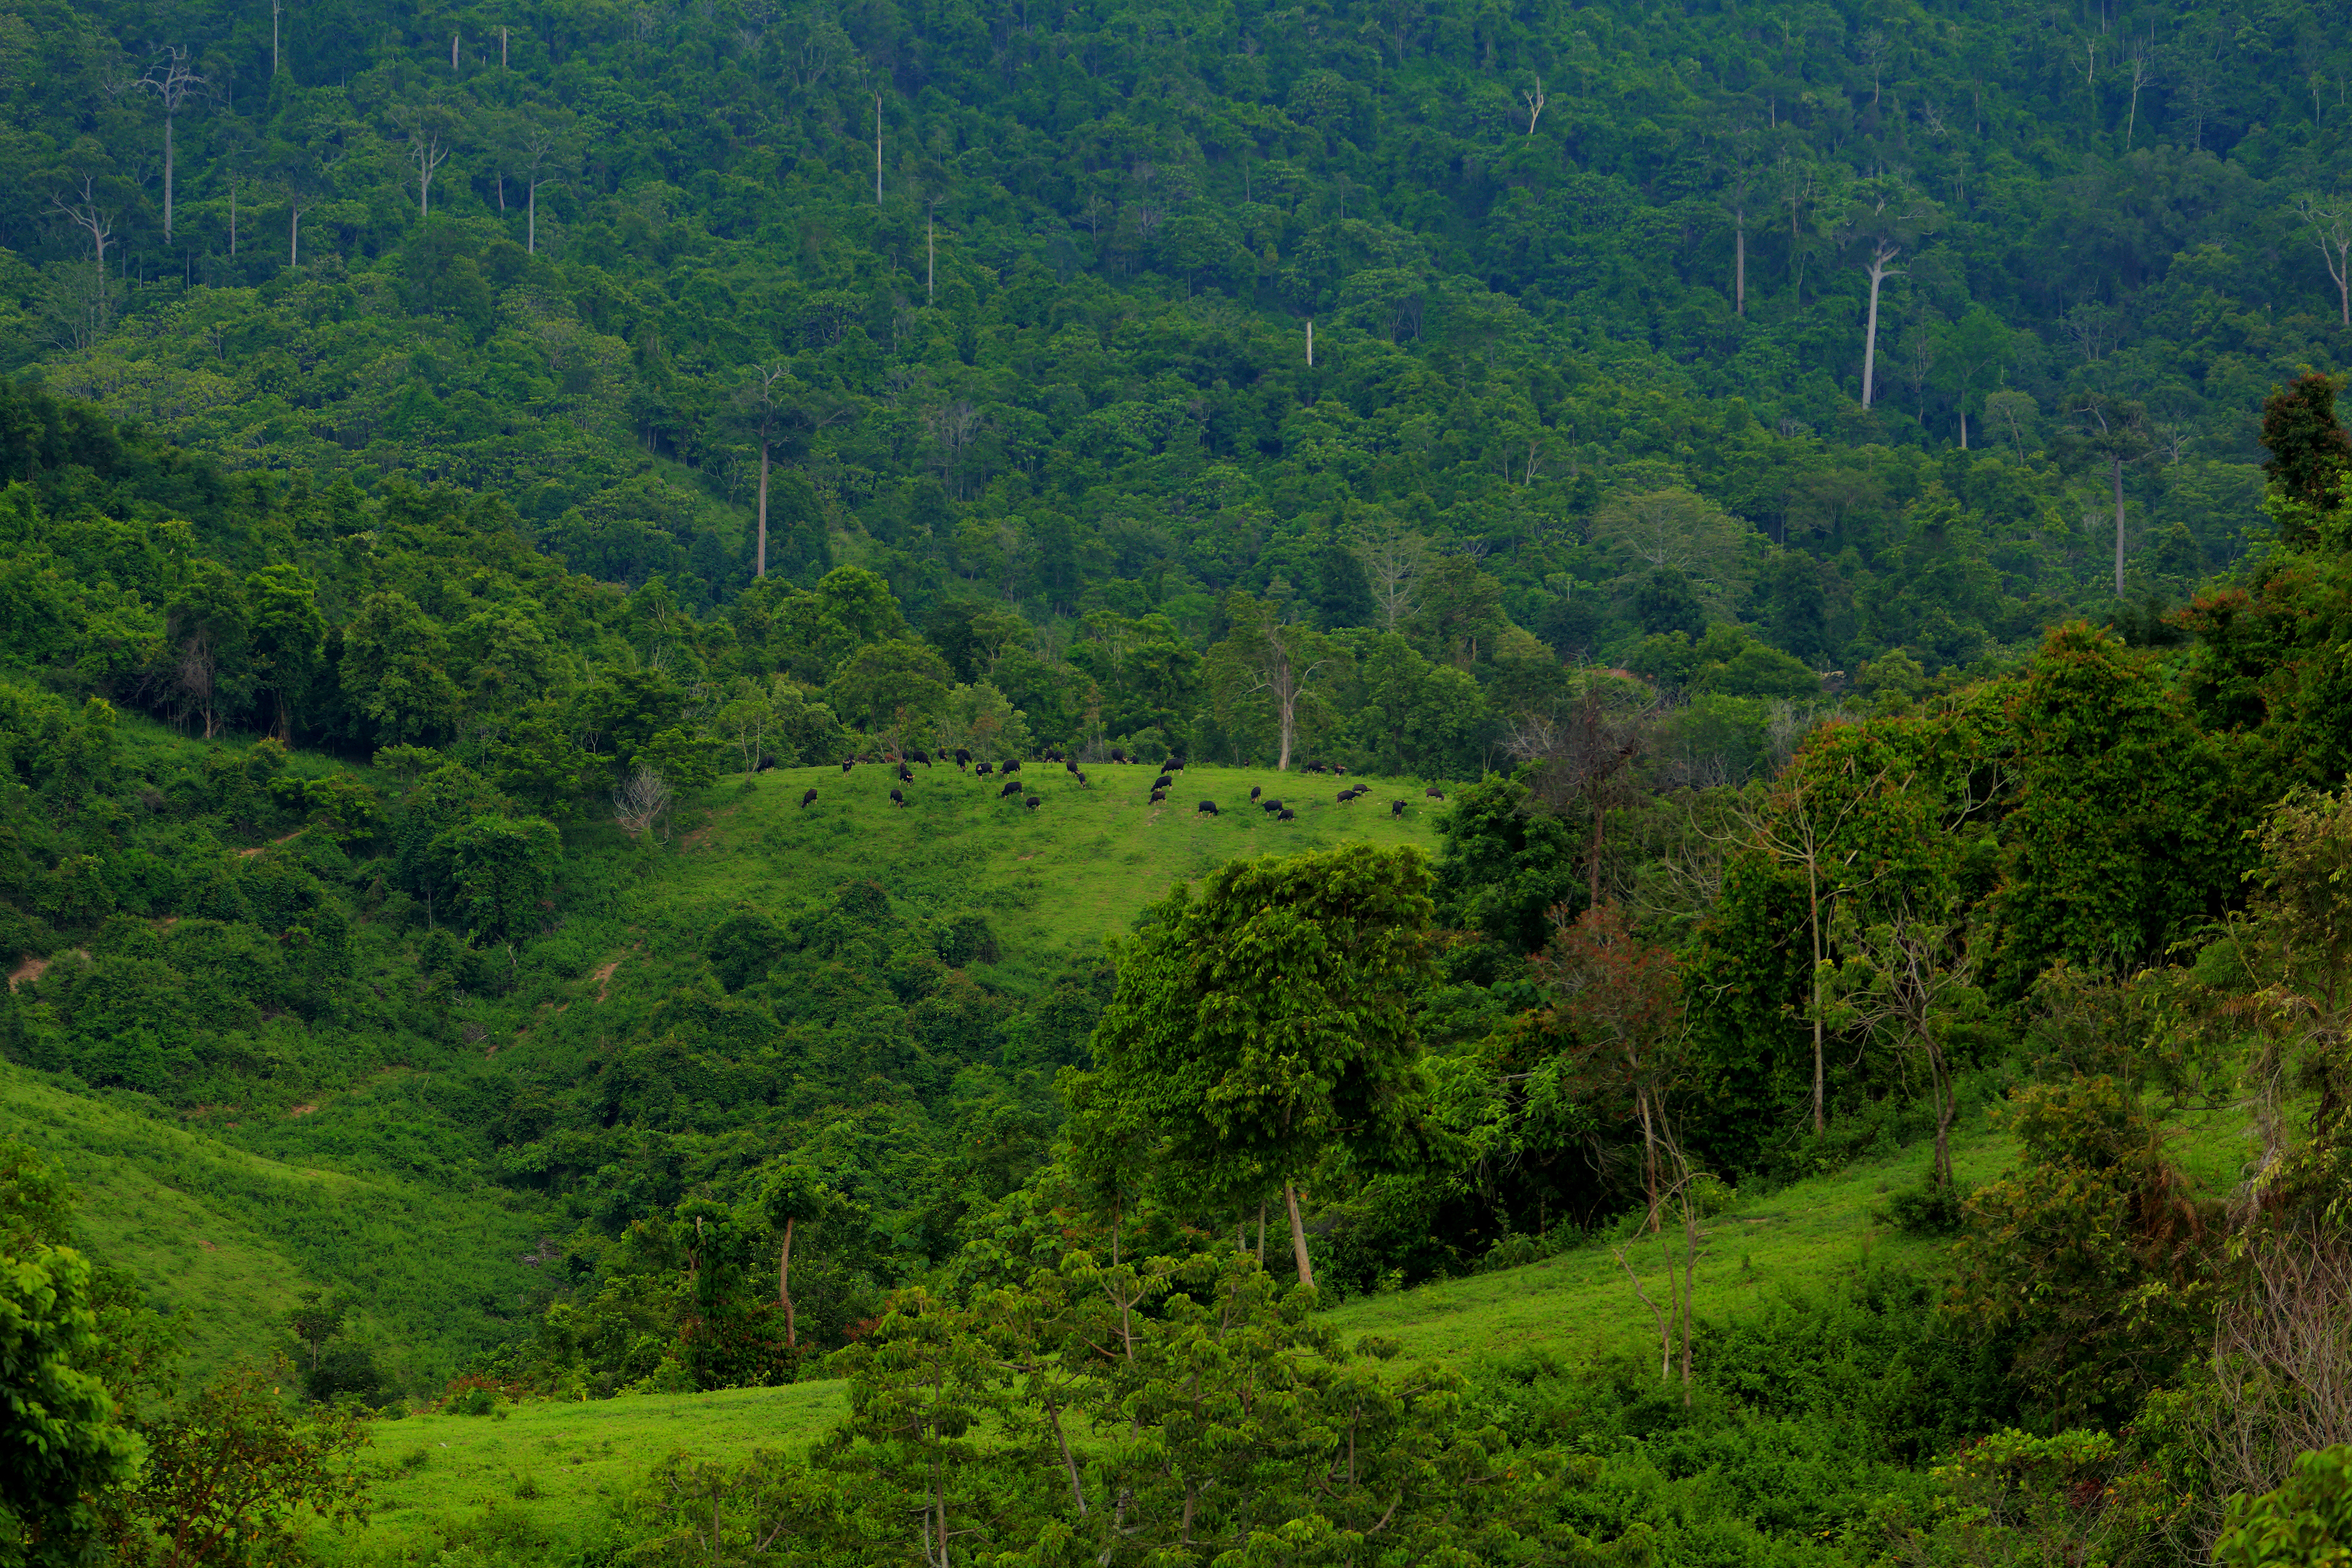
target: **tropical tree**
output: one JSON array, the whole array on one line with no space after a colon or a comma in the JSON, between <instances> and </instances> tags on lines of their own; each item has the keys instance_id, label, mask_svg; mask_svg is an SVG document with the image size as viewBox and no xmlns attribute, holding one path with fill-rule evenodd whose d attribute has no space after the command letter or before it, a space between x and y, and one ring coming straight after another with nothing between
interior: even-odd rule
<instances>
[{"instance_id":1,"label":"tropical tree","mask_svg":"<svg viewBox=\"0 0 2352 1568\"><path fill-rule=\"evenodd\" d=\"M1161 1184L1191 1206L1226 1215L1272 1184L1282 1187L1300 1284L1314 1284L1297 1187L1313 1173L1344 1164L1370 1168L1409 1158L1416 1148L1423 1090L1413 1001L1433 956L1429 868L1418 851L1361 845L1294 858L1231 863L1193 891L1181 886L1151 910L1121 961L1119 989L1095 1035L1096 1072L1065 1074L1074 1101L1109 1100L1128 1112L1100 1124L1142 1127L1160 1146Z\"/></svg>"}]
</instances>

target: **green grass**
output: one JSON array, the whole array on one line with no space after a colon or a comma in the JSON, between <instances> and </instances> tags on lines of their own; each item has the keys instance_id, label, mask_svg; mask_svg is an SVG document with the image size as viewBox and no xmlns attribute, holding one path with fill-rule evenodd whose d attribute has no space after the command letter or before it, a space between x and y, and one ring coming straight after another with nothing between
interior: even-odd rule
<instances>
[{"instance_id":1,"label":"green grass","mask_svg":"<svg viewBox=\"0 0 2352 1568\"><path fill-rule=\"evenodd\" d=\"M1416 845L1435 853L1438 802L1424 799L1423 781L1195 766L1176 774L1166 805L1150 805L1152 767L1091 763L1082 788L1056 763L1035 763L1016 774L1043 803L1034 809L996 795L1002 783L961 773L951 763L913 767L914 782L902 787L884 764L783 769L717 787L710 821L681 837L678 862L652 878L646 891L658 900L723 904L743 897L772 905L824 894L851 877L872 877L921 913L984 910L1010 960L1028 964L1097 947L1179 880L1194 879L1234 858L1331 847L1349 841ZM1297 820L1279 824L1247 800L1253 785L1295 807ZM1373 792L1344 807L1333 799L1342 787L1362 782ZM1196 811L1202 799L1219 804L1214 818ZM901 786L908 804L894 807L887 793ZM799 801L812 786L819 799L803 811ZM1391 817L1391 802L1407 801L1402 818Z\"/></svg>"},{"instance_id":2,"label":"green grass","mask_svg":"<svg viewBox=\"0 0 2352 1568\"><path fill-rule=\"evenodd\" d=\"M578 1543L608 1507L643 1481L651 1465L674 1451L723 1459L808 1442L846 1406L843 1384L804 1384L783 1389L630 1398L591 1405L531 1403L507 1421L431 1415L378 1427L376 1458L393 1468L368 1530L333 1542L329 1559L352 1564L394 1561L428 1535L447 1541L500 1531L555 1552ZM1658 1330L1614 1254L1622 1249L1653 1301L1664 1302L1664 1264L1655 1241L1626 1246L1594 1239L1541 1262L1338 1304L1325 1319L1347 1342L1369 1333L1399 1341L1405 1357L1473 1371L1483 1363L1538 1356L1567 1372L1627 1354L1654 1354ZM1732 1205L1703 1223L1695 1290L1696 1315L1717 1322L1738 1318L1780 1293L1823 1290L1870 1265L1928 1272L1943 1243L1902 1233L1879 1219L1894 1194L1926 1179L1931 1152L1926 1143ZM2243 1121L2210 1112L2177 1122L2195 1147L2200 1185L2210 1190L2243 1157ZM1957 1176L1971 1185L1997 1177L2014 1159L2014 1143L1970 1114L1954 1136Z\"/></svg>"},{"instance_id":3,"label":"green grass","mask_svg":"<svg viewBox=\"0 0 2352 1568\"><path fill-rule=\"evenodd\" d=\"M614 1504L640 1487L654 1462L678 1451L710 1459L737 1460L761 1448L789 1448L808 1443L845 1408L845 1384L811 1382L781 1388L740 1390L689 1395L646 1395L589 1403L533 1402L512 1409L503 1417L424 1415L376 1425L371 1459L385 1475L373 1488L374 1512L361 1531L320 1532L312 1539L328 1561L354 1563L405 1560L412 1543L485 1535L555 1549L579 1542Z\"/></svg>"},{"instance_id":4,"label":"green grass","mask_svg":"<svg viewBox=\"0 0 2352 1568\"><path fill-rule=\"evenodd\" d=\"M69 1092L25 1069L0 1064L0 1133L33 1147L70 1180L76 1190L76 1239L98 1260L131 1270L148 1303L165 1312L190 1311L190 1360L201 1373L251 1345L249 1324L268 1324L283 1312L301 1283L301 1268L252 1218L244 1205L212 1194L254 1184L315 1185L331 1194L344 1179L279 1166L212 1139L191 1134L135 1109Z\"/></svg>"},{"instance_id":5,"label":"green grass","mask_svg":"<svg viewBox=\"0 0 2352 1568\"><path fill-rule=\"evenodd\" d=\"M95 1258L133 1273L148 1303L163 1311L189 1313L188 1373L199 1380L231 1358L267 1353L280 1339L276 1328L299 1288L324 1280L358 1285L378 1309L353 1321L362 1340L392 1339L415 1364L394 1357L386 1371L427 1377L455 1304L490 1258L509 1258L529 1248L537 1231L509 1195L491 1190L468 1193L339 1173L268 1159L183 1127L134 1097L81 1095L28 1069L0 1063L0 1134L30 1144L66 1174L77 1189L79 1237Z\"/></svg>"},{"instance_id":6,"label":"green grass","mask_svg":"<svg viewBox=\"0 0 2352 1568\"><path fill-rule=\"evenodd\" d=\"M1343 1303L1328 1314L1328 1322L1347 1338L1371 1333L1398 1340L1408 1356L1468 1369L1483 1358L1539 1353L1565 1366L1588 1364L1657 1343L1654 1320L1637 1296L1617 1253L1636 1271L1651 1301L1664 1304L1665 1260L1656 1238L1633 1243L1591 1240L1541 1262ZM1769 1293L1819 1290L1868 1264L1927 1271L1938 1244L1903 1233L1873 1218L1896 1193L1926 1179L1931 1152L1924 1143L1895 1156L1800 1183L1761 1198L1738 1200L1701 1224L1693 1299L1696 1316L1722 1321L1753 1307ZM1955 1138L1955 1173L1963 1183L1980 1183L2000 1173L2014 1148L2007 1139L1979 1133ZM1684 1238L1671 1226L1668 1235L1678 1268Z\"/></svg>"}]
</instances>

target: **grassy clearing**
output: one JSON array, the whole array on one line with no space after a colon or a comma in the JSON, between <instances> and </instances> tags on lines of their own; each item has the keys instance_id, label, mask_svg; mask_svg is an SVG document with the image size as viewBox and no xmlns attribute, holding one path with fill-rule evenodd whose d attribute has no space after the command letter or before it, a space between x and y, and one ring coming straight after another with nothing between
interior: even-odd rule
<instances>
[{"instance_id":1,"label":"grassy clearing","mask_svg":"<svg viewBox=\"0 0 2352 1568\"><path fill-rule=\"evenodd\" d=\"M331 1195L346 1179L280 1166L211 1139L187 1133L132 1107L68 1092L22 1068L0 1065L0 1134L29 1145L68 1177L77 1190L77 1238L94 1258L133 1272L148 1302L164 1312L189 1311L191 1359L199 1374L255 1346L248 1325L269 1323L289 1305L302 1281L300 1268L237 1202L222 1200L221 1189L255 1184L318 1187Z\"/></svg>"},{"instance_id":2,"label":"grassy clearing","mask_svg":"<svg viewBox=\"0 0 2352 1568\"><path fill-rule=\"evenodd\" d=\"M1665 1301L1665 1261L1656 1239L1633 1244L1591 1240L1542 1262L1344 1303L1328 1316L1342 1335L1376 1334L1398 1340L1409 1356L1469 1368L1483 1359L1540 1353L1565 1366L1587 1365L1656 1344L1656 1327L1615 1254L1621 1250L1653 1301ZM1769 1293L1818 1290L1869 1263L1927 1271L1937 1244L1895 1231L1873 1218L1895 1193L1925 1180L1931 1152L1924 1144L1894 1156L1800 1183L1761 1198L1739 1200L1701 1225L1693 1309L1698 1317L1724 1321L1757 1305ZM1955 1140L1955 1172L1962 1182L1981 1182L1998 1173L2014 1152L2009 1141L1981 1133ZM1669 1237L1678 1264L1683 1241L1677 1230Z\"/></svg>"},{"instance_id":3,"label":"grassy clearing","mask_svg":"<svg viewBox=\"0 0 2352 1568\"><path fill-rule=\"evenodd\" d=\"M81 1239L96 1258L133 1272L147 1300L163 1311L189 1313L189 1373L198 1380L233 1357L267 1353L279 1340L276 1326L301 1287L323 1281L355 1284L385 1317L358 1316L353 1327L362 1340L390 1337L419 1363L386 1370L430 1378L451 1321L479 1312L472 1295L490 1259L509 1260L530 1247L536 1229L505 1194L448 1191L275 1161L182 1127L133 1097L81 1095L28 1069L0 1064L0 1135L28 1143L65 1173L79 1191Z\"/></svg>"},{"instance_id":4,"label":"grassy clearing","mask_svg":"<svg viewBox=\"0 0 2352 1568\"><path fill-rule=\"evenodd\" d=\"M393 1476L379 1490L380 1510L365 1531L337 1540L326 1556L349 1564L392 1562L428 1535L449 1541L502 1531L555 1551L576 1544L662 1456L679 1451L722 1459L808 1442L846 1406L843 1384L804 1384L792 1388L522 1407L510 1421L431 1415L378 1428L377 1456ZM1346 1340L1370 1333L1400 1341L1406 1357L1475 1371L1481 1363L1538 1356L1567 1371L1655 1350L1657 1329L1607 1240L1593 1240L1542 1262L1339 1304L1326 1320ZM1777 1295L1827 1289L1868 1265L1929 1271L1941 1243L1898 1232L1878 1219L1893 1194L1925 1180L1931 1152L1926 1143L1733 1205L1704 1223L1696 1280L1696 1314L1718 1322L1738 1318ZM2176 1120L2202 1188L2218 1193L2244 1156L2243 1116L2211 1111ZM1956 1174L1971 1185L1995 1178L2015 1159L2014 1142L1970 1114L1954 1138ZM1654 1301L1664 1301L1664 1261L1654 1242L1622 1249Z\"/></svg>"},{"instance_id":5,"label":"grassy clearing","mask_svg":"<svg viewBox=\"0 0 2352 1568\"><path fill-rule=\"evenodd\" d=\"M845 1408L845 1384L812 1382L782 1388L728 1391L695 1395L648 1395L583 1404L536 1402L513 1409L505 1418L428 1414L378 1425L372 1457L386 1476L373 1489L376 1510L363 1530L315 1534L313 1543L330 1563L356 1564L410 1560L415 1545L479 1537L537 1544L552 1556L589 1536L610 1509L642 1484L652 1463L681 1450L707 1459L738 1460L762 1447L787 1448L811 1441Z\"/></svg>"},{"instance_id":6,"label":"grassy clearing","mask_svg":"<svg viewBox=\"0 0 2352 1568\"><path fill-rule=\"evenodd\" d=\"M1350 842L1417 845L1434 853L1440 803L1424 798L1423 781L1195 766L1176 774L1166 805L1149 804L1153 768L1090 763L1083 788L1058 764L1037 763L1015 775L1042 804L997 798L1002 784L940 764L913 767L914 783L901 786L883 764L782 769L717 788L710 822L684 836L677 862L651 879L648 892L675 918L694 921L741 899L773 906L824 894L851 877L871 877L922 914L985 910L1010 961L1031 965L1096 948L1179 880L1194 879L1234 858L1326 848ZM1252 787L1294 806L1296 820L1281 824L1248 802ZM1333 797L1355 782L1371 785L1371 794L1343 806ZM1196 809L1204 799L1220 806L1215 817ZM893 786L903 789L904 808L887 799ZM813 787L819 799L803 810L800 798ZM1407 802L1402 818L1390 815L1396 800Z\"/></svg>"}]
</instances>

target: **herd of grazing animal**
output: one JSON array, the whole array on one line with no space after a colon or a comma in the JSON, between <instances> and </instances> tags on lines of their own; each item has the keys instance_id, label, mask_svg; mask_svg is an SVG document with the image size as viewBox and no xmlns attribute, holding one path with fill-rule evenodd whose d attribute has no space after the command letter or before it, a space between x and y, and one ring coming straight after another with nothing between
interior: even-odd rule
<instances>
[{"instance_id":1,"label":"herd of grazing animal","mask_svg":"<svg viewBox=\"0 0 2352 1568\"><path fill-rule=\"evenodd\" d=\"M975 759L967 748L940 752L942 762L951 755L960 772L968 770L979 778L1005 777L998 799L1021 796L1025 808L1034 812L1042 805L1043 796L1027 793L1024 783L1011 776L1022 769L1018 758L994 764ZM931 752L909 748L901 753L884 753L900 786L913 784L912 763L932 767ZM1165 804L1175 775L1185 768L1185 758L1171 754L1160 763L1149 796L1151 805ZM1248 799L1276 822L1295 821L1297 812L1278 799L1263 799L1263 786L1251 786ZM1042 753L1043 761L1062 763L1066 775L1081 788L1091 786L1078 762L1050 747ZM1335 803L1344 805L1370 792L1369 784L1359 783L1337 794ZM1346 767L1312 761L1304 765L1304 772L1346 774ZM1141 758L1130 758L1124 750L1113 748L1108 757L1113 764L1140 763ZM1194 816L1221 816L1215 801L1203 799L1196 806ZM908 804L903 788L893 786L887 795L895 807L903 808ZM818 801L818 790L806 788L798 805L803 811ZM1391 819L1402 819L1408 802L1400 799L1391 802ZM1443 803L1446 796L1439 786L1426 786L1423 797ZM854 756L841 759L841 771L848 775L861 759ZM763 759L757 772L769 772L773 763Z\"/></svg>"}]
</instances>

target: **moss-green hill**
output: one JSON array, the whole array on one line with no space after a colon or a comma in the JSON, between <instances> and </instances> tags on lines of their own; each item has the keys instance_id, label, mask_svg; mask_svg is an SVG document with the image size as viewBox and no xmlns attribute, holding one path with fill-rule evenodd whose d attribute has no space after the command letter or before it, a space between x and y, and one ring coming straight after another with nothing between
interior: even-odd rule
<instances>
[{"instance_id":1,"label":"moss-green hill","mask_svg":"<svg viewBox=\"0 0 2352 1568\"><path fill-rule=\"evenodd\" d=\"M1087 763L1083 786L1058 763L1031 763L1014 776L1027 795L1002 798L1003 780L979 778L949 763L911 767L913 782L903 785L880 763L778 770L714 790L709 823L681 837L676 858L646 883L651 905L679 915L743 899L772 903L824 893L845 879L870 876L918 908L984 908L1009 958L1024 963L1089 947L1123 930L1174 881L1194 878L1234 858L1326 848L1343 842L1412 843L1434 852L1440 802L1425 797L1426 780L1277 773L1272 770L1192 766L1174 775L1165 804L1151 805L1151 766ZM1296 809L1293 822L1278 822L1261 806L1278 799ZM1371 793L1343 805L1335 796L1358 783Z\"/></svg>"},{"instance_id":2,"label":"moss-green hill","mask_svg":"<svg viewBox=\"0 0 2352 1568\"><path fill-rule=\"evenodd\" d=\"M152 1101L126 1094L101 1098L70 1091L45 1075L0 1065L0 1133L33 1146L68 1176L77 1189L79 1237L95 1257L135 1274L147 1300L161 1310L188 1316L189 1373L200 1377L226 1360L271 1349L275 1326L302 1285L331 1279L354 1290L365 1304L352 1325L358 1339L381 1347L394 1376L449 1352L461 1321L479 1314L482 1284L532 1245L534 1218L517 1195L449 1173L439 1184L350 1173L261 1156L217 1137L187 1130Z\"/></svg>"},{"instance_id":3,"label":"moss-green hill","mask_svg":"<svg viewBox=\"0 0 2352 1568\"><path fill-rule=\"evenodd\" d=\"M887 798L896 781L881 764L786 770L721 782L650 849L598 823L571 832L565 876L572 905L559 935L523 950L523 980L506 994L468 996L376 1053L398 1067L327 1059L259 1079L236 1101L173 1109L124 1091L93 1097L66 1079L0 1065L0 1135L26 1140L55 1158L84 1193L87 1240L100 1258L132 1269L158 1305L191 1315L194 1371L264 1348L297 1289L311 1284L352 1289L364 1303L355 1325L402 1387L430 1386L463 1358L520 1325L540 1274L521 1260L545 1234L569 1232L576 1218L495 1178L489 1129L522 1084L562 1080L607 1044L625 1046L654 1004L698 968L709 932L739 903L784 913L853 879L876 879L908 914L982 911L998 943L998 962L972 967L984 984L1021 993L1066 956L1093 951L1171 886L1237 856L1322 847L1355 838L1435 847L1435 811L1419 781L1367 780L1374 793L1345 806L1333 799L1347 780L1212 767L1184 771L1165 805L1150 805L1152 768L1090 764L1084 787L1055 763L1030 763L1021 776L1042 803L1033 810L950 763L916 769L901 808ZM360 928L361 976L383 994L429 991L414 957L416 934L386 917ZM1296 804L1290 824L1248 807L1253 786ZM299 834L242 853L251 856L299 858ZM201 751L141 726L142 743Z\"/></svg>"}]
</instances>

